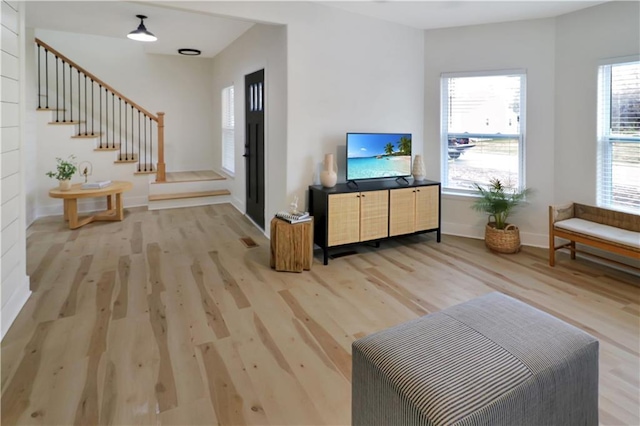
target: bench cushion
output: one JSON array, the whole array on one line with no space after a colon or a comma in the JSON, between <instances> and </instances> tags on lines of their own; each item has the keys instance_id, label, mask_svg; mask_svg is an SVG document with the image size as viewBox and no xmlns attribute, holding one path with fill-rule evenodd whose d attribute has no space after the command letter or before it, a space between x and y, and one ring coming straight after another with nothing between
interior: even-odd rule
<instances>
[{"instance_id":1,"label":"bench cushion","mask_svg":"<svg viewBox=\"0 0 640 426\"><path fill-rule=\"evenodd\" d=\"M615 243L640 249L640 233L597 223L582 219L575 218L558 221L553 225L560 229L594 237L607 241L611 241Z\"/></svg>"}]
</instances>

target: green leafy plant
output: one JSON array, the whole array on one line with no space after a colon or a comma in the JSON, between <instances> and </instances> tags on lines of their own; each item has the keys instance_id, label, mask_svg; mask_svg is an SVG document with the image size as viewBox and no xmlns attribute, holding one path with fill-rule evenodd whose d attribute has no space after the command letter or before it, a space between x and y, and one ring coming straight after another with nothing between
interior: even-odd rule
<instances>
[{"instance_id":1,"label":"green leafy plant","mask_svg":"<svg viewBox=\"0 0 640 426\"><path fill-rule=\"evenodd\" d=\"M495 225L496 229L504 229L507 225L506 221L509 215L515 207L522 203L526 196L531 194L533 190L525 188L519 191L515 189L511 190L503 185L499 179L495 178L490 180L490 184L486 189L478 184L474 183L475 187L479 191L480 197L472 206L473 209L479 211L489 214L489 221L492 216L495 220Z\"/></svg>"},{"instance_id":2,"label":"green leafy plant","mask_svg":"<svg viewBox=\"0 0 640 426\"><path fill-rule=\"evenodd\" d=\"M57 164L56 171L50 171L45 174L49 177L54 178L60 181L69 180L77 171L77 165L72 161L76 159L74 155L70 155L66 161L58 157L56 158Z\"/></svg>"}]
</instances>

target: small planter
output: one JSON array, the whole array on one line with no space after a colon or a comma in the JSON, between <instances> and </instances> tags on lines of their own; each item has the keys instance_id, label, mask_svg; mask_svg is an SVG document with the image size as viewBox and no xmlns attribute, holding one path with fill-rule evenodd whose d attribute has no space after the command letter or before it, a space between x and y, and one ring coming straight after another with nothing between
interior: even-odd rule
<instances>
[{"instance_id":1,"label":"small planter","mask_svg":"<svg viewBox=\"0 0 640 426\"><path fill-rule=\"evenodd\" d=\"M489 222L485 228L485 244L490 250L501 253L516 253L520 251L521 245L519 230L515 225L509 224L503 229L495 229L495 222Z\"/></svg>"},{"instance_id":2,"label":"small planter","mask_svg":"<svg viewBox=\"0 0 640 426\"><path fill-rule=\"evenodd\" d=\"M63 191L70 190L71 188L71 181L69 180L59 180L59 189Z\"/></svg>"}]
</instances>

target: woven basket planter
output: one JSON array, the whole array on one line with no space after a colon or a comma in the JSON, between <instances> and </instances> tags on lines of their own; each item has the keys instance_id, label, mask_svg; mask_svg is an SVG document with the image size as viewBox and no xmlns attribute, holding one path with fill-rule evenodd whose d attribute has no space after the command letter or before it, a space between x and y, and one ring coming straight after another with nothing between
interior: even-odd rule
<instances>
[{"instance_id":1,"label":"woven basket planter","mask_svg":"<svg viewBox=\"0 0 640 426\"><path fill-rule=\"evenodd\" d=\"M509 224L503 229L495 229L495 222L490 222L486 225L485 232L485 244L490 250L501 253L515 253L519 252L521 246L519 230L515 225Z\"/></svg>"}]
</instances>

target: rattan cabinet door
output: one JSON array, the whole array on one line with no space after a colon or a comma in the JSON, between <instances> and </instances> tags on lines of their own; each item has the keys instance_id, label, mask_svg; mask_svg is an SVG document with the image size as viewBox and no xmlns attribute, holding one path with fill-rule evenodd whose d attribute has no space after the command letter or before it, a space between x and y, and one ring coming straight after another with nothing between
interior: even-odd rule
<instances>
[{"instance_id":1,"label":"rattan cabinet door","mask_svg":"<svg viewBox=\"0 0 640 426\"><path fill-rule=\"evenodd\" d=\"M360 193L344 193L342 194L332 194L328 196L328 233L327 237L329 247L338 245L354 243L359 241L360 229L359 225L360 221Z\"/></svg>"},{"instance_id":2,"label":"rattan cabinet door","mask_svg":"<svg viewBox=\"0 0 640 426\"><path fill-rule=\"evenodd\" d=\"M388 237L388 216L389 190L381 190L379 191L373 191L361 192L360 203L360 241L368 241Z\"/></svg>"},{"instance_id":3,"label":"rattan cabinet door","mask_svg":"<svg viewBox=\"0 0 640 426\"><path fill-rule=\"evenodd\" d=\"M438 186L427 186L416 188L416 208L415 231L421 231L439 228L438 218L439 204L439 190Z\"/></svg>"},{"instance_id":4,"label":"rattan cabinet door","mask_svg":"<svg viewBox=\"0 0 640 426\"><path fill-rule=\"evenodd\" d=\"M402 235L406 234L413 233L415 229L415 188L391 189L390 192L390 209L389 232L390 236Z\"/></svg>"}]
</instances>

